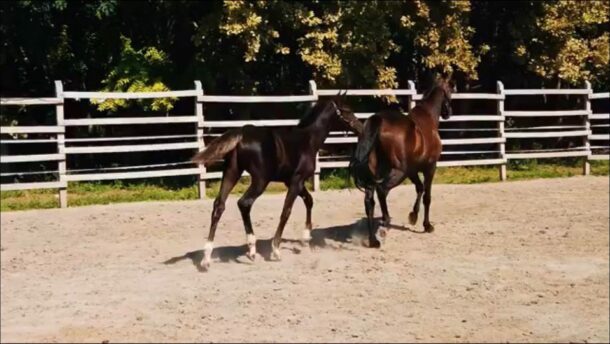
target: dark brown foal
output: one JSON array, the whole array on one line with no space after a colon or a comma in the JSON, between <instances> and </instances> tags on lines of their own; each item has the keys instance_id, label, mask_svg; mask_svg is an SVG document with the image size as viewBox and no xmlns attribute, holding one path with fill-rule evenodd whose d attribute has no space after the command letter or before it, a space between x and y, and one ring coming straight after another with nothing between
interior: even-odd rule
<instances>
[{"instance_id":1,"label":"dark brown foal","mask_svg":"<svg viewBox=\"0 0 610 344\"><path fill-rule=\"evenodd\" d=\"M312 227L311 214L313 200L303 182L314 175L316 154L328 135L333 117L337 116L348 124L357 121L352 111L342 103L342 97L335 97L332 99L319 101L300 122L296 128L286 129L275 129L263 127L247 126L227 132L215 140L203 151L194 156L192 161L208 165L219 159L224 159L223 176L219 194L214 203L209 234L204 249L204 258L201 265L206 270L210 267L215 232L221 216L225 208L226 199L243 172L247 171L251 177L251 185L239 200L238 205L245 229L248 248L247 256L254 261L256 254L256 241L250 217L251 208L256 199L262 194L271 180L283 182L288 188L278 226L272 241L272 258L280 260L279 247L283 231L295 200L298 196L302 198L306 207L306 226L303 236L304 240L309 240Z\"/></svg>"}]
</instances>

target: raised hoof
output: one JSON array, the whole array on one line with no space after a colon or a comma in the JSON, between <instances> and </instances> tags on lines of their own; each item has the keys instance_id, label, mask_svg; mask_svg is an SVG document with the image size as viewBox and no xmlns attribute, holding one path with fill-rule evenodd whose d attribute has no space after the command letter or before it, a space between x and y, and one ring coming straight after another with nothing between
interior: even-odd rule
<instances>
[{"instance_id":1,"label":"raised hoof","mask_svg":"<svg viewBox=\"0 0 610 344\"><path fill-rule=\"evenodd\" d=\"M424 225L424 230L426 233L430 233L434 232L434 226L430 224L426 224L428 225Z\"/></svg>"},{"instance_id":2,"label":"raised hoof","mask_svg":"<svg viewBox=\"0 0 610 344\"><path fill-rule=\"evenodd\" d=\"M380 248L381 246L381 245L380 241L375 238L370 238L369 241L369 247L372 248Z\"/></svg>"},{"instance_id":3,"label":"raised hoof","mask_svg":"<svg viewBox=\"0 0 610 344\"><path fill-rule=\"evenodd\" d=\"M417 221L418 215L417 213L411 212L409 215L409 222L411 225L415 225Z\"/></svg>"},{"instance_id":4,"label":"raised hoof","mask_svg":"<svg viewBox=\"0 0 610 344\"><path fill-rule=\"evenodd\" d=\"M209 271L211 266L210 262L208 261L202 261L200 265L200 271L205 272Z\"/></svg>"}]
</instances>

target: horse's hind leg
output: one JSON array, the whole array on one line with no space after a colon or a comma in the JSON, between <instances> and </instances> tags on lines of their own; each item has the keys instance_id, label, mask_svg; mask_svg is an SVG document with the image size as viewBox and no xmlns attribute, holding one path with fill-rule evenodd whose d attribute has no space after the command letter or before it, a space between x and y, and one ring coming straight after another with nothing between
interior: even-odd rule
<instances>
[{"instance_id":1,"label":"horse's hind leg","mask_svg":"<svg viewBox=\"0 0 610 344\"><path fill-rule=\"evenodd\" d=\"M246 234L246 239L248 247L247 257L254 261L256 254L256 241L251 222L250 214L251 208L254 202L264 191L268 183L269 182L259 176L252 175L252 183L244 194L238 201L238 205L243 221Z\"/></svg>"},{"instance_id":2,"label":"horse's hind leg","mask_svg":"<svg viewBox=\"0 0 610 344\"><path fill-rule=\"evenodd\" d=\"M365 199L364 201L365 205L365 209L367 217L367 223L369 231L369 246L375 248L380 247L380 243L376 236L376 232L374 224L374 208L375 204L374 197L374 187L370 187L365 190Z\"/></svg>"},{"instance_id":3,"label":"horse's hind leg","mask_svg":"<svg viewBox=\"0 0 610 344\"><path fill-rule=\"evenodd\" d=\"M304 187L303 180L293 180L290 184L285 200L278 227L274 236L272 240L272 258L276 260L280 260L281 258L279 248L281 241L282 234L286 223L290 215L294 202L296 198L301 192Z\"/></svg>"},{"instance_id":4,"label":"horse's hind leg","mask_svg":"<svg viewBox=\"0 0 610 344\"><path fill-rule=\"evenodd\" d=\"M424 209L425 213L424 214L424 230L427 232L433 232L435 227L430 223L429 218L429 213L431 201L431 188L436 168L436 164L434 164L425 171L424 172L424 193L423 197Z\"/></svg>"},{"instance_id":5,"label":"horse's hind leg","mask_svg":"<svg viewBox=\"0 0 610 344\"><path fill-rule=\"evenodd\" d=\"M387 235L387 229L390 226L391 218L389 214L387 203L387 196L390 190L400 184L406 177L403 171L397 169L393 169L388 177L384 183L380 185L376 186L377 194L382 212L382 225L387 228L378 228L378 232L379 236L383 238Z\"/></svg>"},{"instance_id":6,"label":"horse's hind leg","mask_svg":"<svg viewBox=\"0 0 610 344\"><path fill-rule=\"evenodd\" d=\"M412 212L409 215L409 222L411 225L415 225L417 221L418 215L419 210L422 196L424 192L424 186L421 181L418 174L416 172L408 176L409 178L414 185L417 193L416 200L414 204Z\"/></svg>"},{"instance_id":7,"label":"horse's hind leg","mask_svg":"<svg viewBox=\"0 0 610 344\"><path fill-rule=\"evenodd\" d=\"M236 159L232 158L226 164L219 193L213 204L213 209L211 219L211 225L207 241L204 247L204 257L201 264L203 269L209 269L211 262L211 256L213 249L213 243L217 226L222 213L224 212L226 199L240 177L242 171L237 168Z\"/></svg>"}]
</instances>

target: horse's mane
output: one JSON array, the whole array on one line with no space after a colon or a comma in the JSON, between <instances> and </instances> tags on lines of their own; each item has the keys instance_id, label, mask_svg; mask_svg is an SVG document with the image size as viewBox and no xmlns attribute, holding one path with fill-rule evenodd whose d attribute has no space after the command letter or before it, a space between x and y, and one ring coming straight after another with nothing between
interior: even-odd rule
<instances>
[{"instance_id":1,"label":"horse's mane","mask_svg":"<svg viewBox=\"0 0 610 344\"><path fill-rule=\"evenodd\" d=\"M300 120L297 126L298 128L302 128L306 127L310 125L321 115L323 111L326 107L328 103L327 101L318 101L315 105L314 107L310 108L307 112Z\"/></svg>"}]
</instances>

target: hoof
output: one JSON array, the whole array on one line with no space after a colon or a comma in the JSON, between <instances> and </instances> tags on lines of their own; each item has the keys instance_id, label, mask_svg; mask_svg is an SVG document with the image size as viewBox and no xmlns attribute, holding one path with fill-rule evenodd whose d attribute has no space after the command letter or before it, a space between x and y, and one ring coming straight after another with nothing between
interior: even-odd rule
<instances>
[{"instance_id":1,"label":"hoof","mask_svg":"<svg viewBox=\"0 0 610 344\"><path fill-rule=\"evenodd\" d=\"M434 232L434 226L430 224L426 224L428 225L424 225L424 230L426 233L430 233Z\"/></svg>"},{"instance_id":2,"label":"hoof","mask_svg":"<svg viewBox=\"0 0 610 344\"><path fill-rule=\"evenodd\" d=\"M211 265L209 261L202 261L200 265L200 269L202 272L206 272L210 270Z\"/></svg>"},{"instance_id":3,"label":"hoof","mask_svg":"<svg viewBox=\"0 0 610 344\"><path fill-rule=\"evenodd\" d=\"M306 228L303 232L303 235L300 242L302 247L306 247L310 245L309 244L312 238L311 235L311 230L307 229Z\"/></svg>"},{"instance_id":4,"label":"hoof","mask_svg":"<svg viewBox=\"0 0 610 344\"><path fill-rule=\"evenodd\" d=\"M418 215L417 213L411 212L409 215L409 222L411 225L415 225L417 221Z\"/></svg>"},{"instance_id":5,"label":"hoof","mask_svg":"<svg viewBox=\"0 0 610 344\"><path fill-rule=\"evenodd\" d=\"M280 252L278 248L273 247L272 250L271 256L271 260L276 261L281 261L281 256Z\"/></svg>"},{"instance_id":6,"label":"hoof","mask_svg":"<svg viewBox=\"0 0 610 344\"><path fill-rule=\"evenodd\" d=\"M255 262L256 260L256 252L252 253L247 251L246 256L251 262Z\"/></svg>"},{"instance_id":7,"label":"hoof","mask_svg":"<svg viewBox=\"0 0 610 344\"><path fill-rule=\"evenodd\" d=\"M380 220L380 226L387 227L389 227L391 223L391 219L389 217L388 219L384 219Z\"/></svg>"},{"instance_id":8,"label":"hoof","mask_svg":"<svg viewBox=\"0 0 610 344\"><path fill-rule=\"evenodd\" d=\"M380 241L375 238L370 238L369 241L369 247L372 248L380 248L381 244Z\"/></svg>"},{"instance_id":9,"label":"hoof","mask_svg":"<svg viewBox=\"0 0 610 344\"><path fill-rule=\"evenodd\" d=\"M385 240L387 236L389 231L385 228L379 228L377 232L376 237L377 241L381 242L385 242Z\"/></svg>"}]
</instances>

